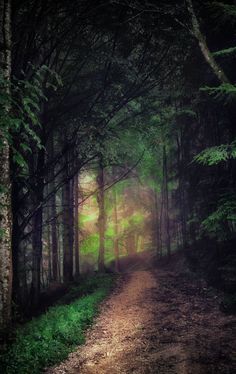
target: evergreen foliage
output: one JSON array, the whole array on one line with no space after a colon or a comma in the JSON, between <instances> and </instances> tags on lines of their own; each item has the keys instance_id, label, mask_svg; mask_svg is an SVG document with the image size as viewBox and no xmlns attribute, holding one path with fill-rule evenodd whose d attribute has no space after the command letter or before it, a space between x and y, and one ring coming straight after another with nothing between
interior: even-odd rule
<instances>
[{"instance_id":1,"label":"evergreen foliage","mask_svg":"<svg viewBox=\"0 0 236 374\"><path fill-rule=\"evenodd\" d=\"M235 24L236 7L228 0L203 3L199 0L179 2L131 1L133 2L111 1L37 1L26 0L22 2L12 1L12 45L3 46L12 53L11 76L8 80L0 78L0 150L7 149L7 156L0 156L10 168L9 178L0 188L0 197L5 194L11 201L12 227L0 228L0 235L7 231L12 238L13 280L13 305L22 315L37 308L42 291L61 283L70 283L84 273L107 269L118 272L120 259L133 256L141 250L155 249L158 258L167 255L178 249L196 251L203 244L206 249L202 263L208 260L208 247L215 273L219 272L226 253L233 251L235 244L236 131ZM78 305L76 301L65 328L72 329L71 318L76 320L75 310ZM81 301L84 307L93 308L92 295L88 301ZM40 367L52 361L44 357L38 361ZM61 314L68 315L63 306L58 317L63 325ZM51 327L44 323L52 340ZM20 342L22 359L26 357ZM38 349L37 338L32 349ZM59 337L66 334L62 327ZM64 348L64 341L59 348L60 353ZM204 274L209 271L205 265Z\"/></svg>"},{"instance_id":2,"label":"evergreen foliage","mask_svg":"<svg viewBox=\"0 0 236 374\"><path fill-rule=\"evenodd\" d=\"M215 146L213 147L207 148L200 153L196 156L195 155L194 160L203 165L208 166L216 165L223 161L227 161L230 159L235 159L236 157L236 141L234 141L230 144L223 144L219 146Z\"/></svg>"}]
</instances>

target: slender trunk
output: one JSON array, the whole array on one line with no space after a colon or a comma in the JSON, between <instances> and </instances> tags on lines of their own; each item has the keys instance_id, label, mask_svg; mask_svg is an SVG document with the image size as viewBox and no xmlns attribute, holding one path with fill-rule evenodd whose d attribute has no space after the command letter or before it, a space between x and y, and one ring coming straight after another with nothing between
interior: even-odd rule
<instances>
[{"instance_id":1,"label":"slender trunk","mask_svg":"<svg viewBox=\"0 0 236 374\"><path fill-rule=\"evenodd\" d=\"M170 230L169 211L169 200L168 181L167 162L166 148L164 144L163 149L163 178L164 184L163 188L164 194L164 204L165 210L164 208L165 216L165 223L166 239L166 243L167 253L168 257L169 257L171 253L170 236Z\"/></svg>"},{"instance_id":2,"label":"slender trunk","mask_svg":"<svg viewBox=\"0 0 236 374\"><path fill-rule=\"evenodd\" d=\"M161 258L162 257L163 251L163 220L163 216L164 200L163 184L162 182L161 195L161 203L160 216L159 220L160 224L159 239L160 248L159 252Z\"/></svg>"},{"instance_id":3,"label":"slender trunk","mask_svg":"<svg viewBox=\"0 0 236 374\"><path fill-rule=\"evenodd\" d=\"M158 211L158 196L156 191L154 191L154 211L155 227L154 226L155 234L155 245L157 253L159 253L160 249L160 225Z\"/></svg>"},{"instance_id":4,"label":"slender trunk","mask_svg":"<svg viewBox=\"0 0 236 374\"><path fill-rule=\"evenodd\" d=\"M183 168L182 163L182 159L183 159L181 151L182 145L182 134L179 140L178 134L176 138L177 146L177 166L179 178L179 184L178 195L179 199L180 217L181 228L182 244L183 248L187 247L186 246L187 236L186 231L187 233L186 226L186 209L185 204L186 206L185 200L184 181Z\"/></svg>"},{"instance_id":5,"label":"slender trunk","mask_svg":"<svg viewBox=\"0 0 236 374\"><path fill-rule=\"evenodd\" d=\"M0 185L1 189L0 196L0 330L5 330L11 321L11 309L12 287L12 242L11 238L12 228L11 193L10 168L10 150L8 142L5 136L0 132L0 137L2 140L0 147ZM1 87L1 89L10 95L10 87L9 83L11 78L11 0L0 0L0 46L0 69L6 81L5 87ZM10 108L6 107L6 116L10 109Z\"/></svg>"},{"instance_id":6,"label":"slender trunk","mask_svg":"<svg viewBox=\"0 0 236 374\"><path fill-rule=\"evenodd\" d=\"M75 204L74 211L74 229L75 227L74 234L74 240L75 258L75 275L76 279L78 277L80 273L80 269L79 244L79 177L77 174L74 179L74 199L75 201L74 206Z\"/></svg>"},{"instance_id":7,"label":"slender trunk","mask_svg":"<svg viewBox=\"0 0 236 374\"><path fill-rule=\"evenodd\" d=\"M74 217L75 219L74 208L74 182L75 182L74 178L71 178L70 181L70 194L69 198L70 214L70 221L69 225L70 235L70 247L72 251L72 264L73 266L74 252L74 238L75 224Z\"/></svg>"},{"instance_id":8,"label":"slender trunk","mask_svg":"<svg viewBox=\"0 0 236 374\"><path fill-rule=\"evenodd\" d=\"M114 248L115 266L115 271L118 272L119 272L119 239L118 237L119 233L118 220L117 201L117 197L116 186L113 187L114 213Z\"/></svg>"},{"instance_id":9,"label":"slender trunk","mask_svg":"<svg viewBox=\"0 0 236 374\"><path fill-rule=\"evenodd\" d=\"M41 281L41 273L42 251L42 235L43 213L43 209L42 204L44 196L44 171L43 171L45 159L45 152L44 148L39 150L37 162L37 174L35 188L33 192L33 202L35 207L38 207L32 219L32 228L33 232L32 237L32 273L31 294L31 298L33 306L37 306L39 301Z\"/></svg>"},{"instance_id":10,"label":"slender trunk","mask_svg":"<svg viewBox=\"0 0 236 374\"><path fill-rule=\"evenodd\" d=\"M51 222L51 238L52 258L52 279L55 281L59 280L58 279L58 249L57 230L57 223L56 214L57 216L56 207L56 195L54 192L51 199L51 217L52 221ZM55 187L55 185L53 182L53 187Z\"/></svg>"},{"instance_id":11,"label":"slender trunk","mask_svg":"<svg viewBox=\"0 0 236 374\"><path fill-rule=\"evenodd\" d=\"M51 162L49 173L49 192L51 195L51 197L49 201L50 210L51 228L51 241L52 263L52 280L57 282L58 278L58 250L57 227L57 219L56 202L55 183L55 179L54 166L52 162L54 155L54 142L53 133L52 133L49 138L48 150L49 154L49 159Z\"/></svg>"},{"instance_id":12,"label":"slender trunk","mask_svg":"<svg viewBox=\"0 0 236 374\"><path fill-rule=\"evenodd\" d=\"M42 208L39 208L34 215L32 222L33 230L33 238L32 243L33 249L32 272L31 296L31 298L33 306L37 306L39 301L40 289L41 270L42 250L42 224L43 220L42 213Z\"/></svg>"},{"instance_id":13,"label":"slender trunk","mask_svg":"<svg viewBox=\"0 0 236 374\"><path fill-rule=\"evenodd\" d=\"M41 263L41 273L42 285L42 289L46 288L46 281L47 279L43 265L43 263Z\"/></svg>"},{"instance_id":14,"label":"slender trunk","mask_svg":"<svg viewBox=\"0 0 236 374\"><path fill-rule=\"evenodd\" d=\"M71 236L70 223L71 219L70 198L70 183L68 179L63 186L62 189L62 194L63 216L63 278L64 282L71 282L73 279L73 247L71 247L71 241L70 234Z\"/></svg>"},{"instance_id":15,"label":"slender trunk","mask_svg":"<svg viewBox=\"0 0 236 374\"><path fill-rule=\"evenodd\" d=\"M58 246L57 233L57 229L56 214L57 216L56 207L56 195L54 192L51 199L51 217L52 221L51 222L51 236L52 256L52 279L57 282L58 278Z\"/></svg>"},{"instance_id":16,"label":"slender trunk","mask_svg":"<svg viewBox=\"0 0 236 374\"><path fill-rule=\"evenodd\" d=\"M62 255L61 251L62 253L61 246L62 248L61 243L61 232L60 227L61 229L61 225L58 221L57 227L57 231L58 245L58 276L61 283L63 279L62 278L63 269L62 268Z\"/></svg>"},{"instance_id":17,"label":"slender trunk","mask_svg":"<svg viewBox=\"0 0 236 374\"><path fill-rule=\"evenodd\" d=\"M128 236L128 249L130 255L131 253L131 255L136 253L136 249L135 236L135 232L133 232L131 231Z\"/></svg>"},{"instance_id":18,"label":"slender trunk","mask_svg":"<svg viewBox=\"0 0 236 374\"><path fill-rule=\"evenodd\" d=\"M51 234L50 225L48 224L46 229L47 235L47 246L48 264L48 279L49 283L51 282L52 278L52 265L51 256L52 258L51 249ZM49 221L51 217L50 216L50 207L47 207L47 220Z\"/></svg>"},{"instance_id":19,"label":"slender trunk","mask_svg":"<svg viewBox=\"0 0 236 374\"><path fill-rule=\"evenodd\" d=\"M25 300L22 300L20 289L20 248L21 234L18 220L19 198L19 187L16 181L13 181L12 186L12 196L11 200L12 202L12 248L13 270L13 300L15 304L23 306ZM12 170L14 174L14 168L12 164Z\"/></svg>"},{"instance_id":20,"label":"slender trunk","mask_svg":"<svg viewBox=\"0 0 236 374\"><path fill-rule=\"evenodd\" d=\"M105 234L106 220L105 209L104 188L104 170L102 161L100 161L99 164L99 169L97 178L97 182L99 190L98 189L97 195L97 199L99 211L98 223L99 239L99 247L98 266L98 270L102 272L105 268L105 259L104 261L105 253Z\"/></svg>"},{"instance_id":21,"label":"slender trunk","mask_svg":"<svg viewBox=\"0 0 236 374\"><path fill-rule=\"evenodd\" d=\"M62 230L63 252L63 278L64 282L71 282L73 279L73 221L74 223L73 216L73 184L70 178L69 172L70 170L69 159L69 155L70 154L66 153L64 161L65 161L64 178L64 184L62 188Z\"/></svg>"}]
</instances>

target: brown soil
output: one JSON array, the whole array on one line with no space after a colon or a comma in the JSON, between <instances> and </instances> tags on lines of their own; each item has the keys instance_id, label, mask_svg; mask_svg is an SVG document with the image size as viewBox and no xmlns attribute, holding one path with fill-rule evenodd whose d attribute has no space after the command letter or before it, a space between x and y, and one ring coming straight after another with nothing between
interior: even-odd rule
<instances>
[{"instance_id":1,"label":"brown soil","mask_svg":"<svg viewBox=\"0 0 236 374\"><path fill-rule=\"evenodd\" d=\"M124 374L128 373L143 374L151 373L156 374L216 374L220 373L229 374L236 374L236 342L235 338L236 322L236 316L225 316L219 309L219 297L206 287L203 281L195 280L191 275L179 273L175 271L156 269L158 270L140 270L127 274L122 275L120 283L115 291L102 306L100 315L93 326L88 332L86 344L70 355L68 359L57 367L47 370L48 374L78 373L83 374Z\"/></svg>"}]
</instances>

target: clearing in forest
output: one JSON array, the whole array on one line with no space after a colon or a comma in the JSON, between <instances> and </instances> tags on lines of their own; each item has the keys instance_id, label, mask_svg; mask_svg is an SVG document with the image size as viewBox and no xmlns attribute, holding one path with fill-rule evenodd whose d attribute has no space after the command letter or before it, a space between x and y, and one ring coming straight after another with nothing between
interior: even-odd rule
<instances>
[{"instance_id":1,"label":"clearing in forest","mask_svg":"<svg viewBox=\"0 0 236 374\"><path fill-rule=\"evenodd\" d=\"M219 309L219 303L218 296L208 289L202 281L194 279L191 275L160 269L154 270L140 270L127 274L122 275L117 288L101 308L100 314L95 323L88 332L85 345L69 356L67 360L58 366L48 370L48 374L78 373L83 374L124 374L128 373L143 374L149 373L162 374L176 373L183 374L232 374L236 373L236 344L235 337L236 317L224 315Z\"/></svg>"}]
</instances>

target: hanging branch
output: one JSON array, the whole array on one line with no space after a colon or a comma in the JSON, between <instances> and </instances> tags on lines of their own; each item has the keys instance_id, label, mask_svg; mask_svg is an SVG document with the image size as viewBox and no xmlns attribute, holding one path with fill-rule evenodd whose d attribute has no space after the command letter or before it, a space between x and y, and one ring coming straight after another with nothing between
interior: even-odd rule
<instances>
[{"instance_id":1,"label":"hanging branch","mask_svg":"<svg viewBox=\"0 0 236 374\"><path fill-rule=\"evenodd\" d=\"M230 81L220 66L216 61L213 55L209 49L206 40L205 36L201 33L199 22L194 9L192 0L186 0L188 10L191 17L193 33L199 44L202 53L205 59L210 66L213 72L221 83L230 83Z\"/></svg>"}]
</instances>

